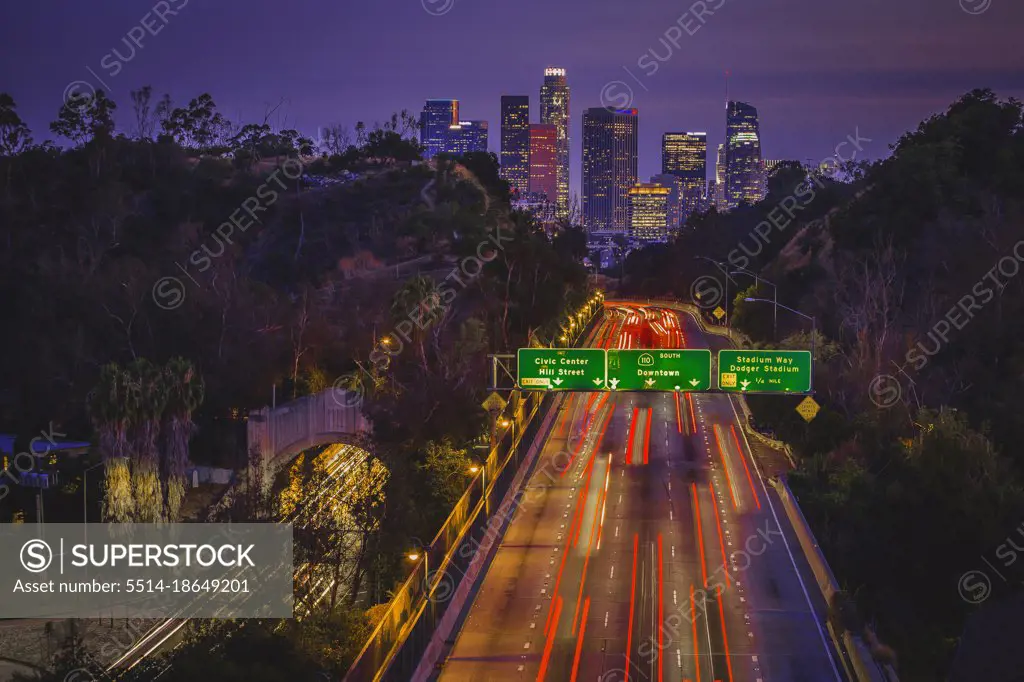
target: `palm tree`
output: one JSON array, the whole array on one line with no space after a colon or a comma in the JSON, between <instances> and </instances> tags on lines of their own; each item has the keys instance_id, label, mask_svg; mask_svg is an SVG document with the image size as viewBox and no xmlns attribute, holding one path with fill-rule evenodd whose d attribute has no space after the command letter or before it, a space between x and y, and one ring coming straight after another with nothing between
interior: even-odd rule
<instances>
[{"instance_id":1,"label":"palm tree","mask_svg":"<svg viewBox=\"0 0 1024 682\"><path fill-rule=\"evenodd\" d=\"M136 517L142 523L160 523L165 519L162 486L160 478L160 458L157 443L161 419L168 400L168 391L163 372L146 359L140 357L129 367L132 378L138 388L138 398L134 412L134 474L136 509Z\"/></svg>"},{"instance_id":2,"label":"palm tree","mask_svg":"<svg viewBox=\"0 0 1024 682\"><path fill-rule=\"evenodd\" d=\"M134 511L131 478L126 457L128 448L127 437L129 404L133 399L130 382L125 372L115 362L102 367L98 382L88 399L88 407L93 424L98 433L100 448L105 466L103 518L112 523L127 523L131 521Z\"/></svg>"},{"instance_id":3,"label":"palm tree","mask_svg":"<svg viewBox=\"0 0 1024 682\"><path fill-rule=\"evenodd\" d=\"M189 461L189 441L195 430L191 415L202 404L205 393L205 386L202 378L195 370L191 362L181 357L175 357L168 362L164 370L168 399L164 415L166 447L164 461L164 471L167 489L167 518L171 521L178 520L186 485L185 476Z\"/></svg>"}]
</instances>

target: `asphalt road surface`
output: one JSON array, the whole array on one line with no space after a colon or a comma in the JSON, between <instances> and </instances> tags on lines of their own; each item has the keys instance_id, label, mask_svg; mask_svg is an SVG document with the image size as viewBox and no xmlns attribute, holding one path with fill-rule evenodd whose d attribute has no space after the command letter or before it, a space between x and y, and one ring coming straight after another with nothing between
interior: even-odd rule
<instances>
[{"instance_id":1,"label":"asphalt road surface","mask_svg":"<svg viewBox=\"0 0 1024 682\"><path fill-rule=\"evenodd\" d=\"M653 681L818 682L845 679L824 627L824 604L772 488L763 482L731 396L720 394L614 392L575 394L565 401L520 505L486 574L461 632L440 674L441 681L536 680L606 682ZM725 341L703 333L695 320L684 313L646 306L621 305L610 309L589 343L606 347L720 348Z\"/></svg>"}]
</instances>

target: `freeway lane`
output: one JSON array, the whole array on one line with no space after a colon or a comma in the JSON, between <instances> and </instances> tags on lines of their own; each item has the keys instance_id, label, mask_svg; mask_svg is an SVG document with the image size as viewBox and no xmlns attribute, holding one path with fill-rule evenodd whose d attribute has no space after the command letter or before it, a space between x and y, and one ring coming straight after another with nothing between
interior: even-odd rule
<instances>
[{"instance_id":1,"label":"freeway lane","mask_svg":"<svg viewBox=\"0 0 1024 682\"><path fill-rule=\"evenodd\" d=\"M734 642L749 641L753 645L744 653L755 663L760 679L805 682L846 679L824 627L827 609L782 509L782 504L773 488L765 484L755 459L751 457L752 445L741 426L741 412L734 401L740 399L724 394L694 394L694 403L700 446L711 454L712 478L715 482L734 583L725 590L724 609L728 618L730 609L750 626L729 641L734 659L741 658ZM692 347L710 348L712 352L729 347L724 339L703 333L696 321L688 315L680 314L687 337L693 340Z\"/></svg>"},{"instance_id":2,"label":"freeway lane","mask_svg":"<svg viewBox=\"0 0 1024 682\"><path fill-rule=\"evenodd\" d=\"M441 680L672 680L839 680L803 590L800 557L791 558L728 396L617 392L575 395L565 403L524 496L472 606L465 625L441 673ZM593 337L607 347L708 347L710 341L691 318L669 311L622 304L609 314Z\"/></svg>"}]
</instances>

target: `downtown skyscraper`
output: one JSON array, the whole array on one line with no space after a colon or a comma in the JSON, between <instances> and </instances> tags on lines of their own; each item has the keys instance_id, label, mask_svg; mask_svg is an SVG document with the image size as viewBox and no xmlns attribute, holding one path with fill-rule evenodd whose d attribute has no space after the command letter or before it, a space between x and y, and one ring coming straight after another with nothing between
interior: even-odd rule
<instances>
[{"instance_id":1,"label":"downtown skyscraper","mask_svg":"<svg viewBox=\"0 0 1024 682\"><path fill-rule=\"evenodd\" d=\"M628 195L630 211L630 221L628 234L631 241L638 243L665 242L669 237L668 218L670 197L672 190L668 187L653 183L638 183L630 189Z\"/></svg>"},{"instance_id":2,"label":"downtown skyscraper","mask_svg":"<svg viewBox=\"0 0 1024 682\"><path fill-rule=\"evenodd\" d=\"M461 121L449 127L442 152L458 156L472 152L488 152L488 121Z\"/></svg>"},{"instance_id":3,"label":"downtown skyscraper","mask_svg":"<svg viewBox=\"0 0 1024 682\"><path fill-rule=\"evenodd\" d=\"M662 173L678 176L684 185L683 200L684 220L694 213L704 209L707 184L707 134L703 132L669 132L662 135Z\"/></svg>"},{"instance_id":4,"label":"downtown skyscraper","mask_svg":"<svg viewBox=\"0 0 1024 682\"><path fill-rule=\"evenodd\" d=\"M421 145L424 149L424 158L429 159L445 151L450 127L459 123L459 101L452 99L428 99L420 116L420 139Z\"/></svg>"},{"instance_id":5,"label":"downtown skyscraper","mask_svg":"<svg viewBox=\"0 0 1024 682\"><path fill-rule=\"evenodd\" d=\"M569 152L570 148L569 129L569 101L570 93L564 68L549 67L544 70L544 82L540 90L540 123L555 125L557 133L556 158L557 194L555 201L557 215L561 218L568 217L569 189Z\"/></svg>"},{"instance_id":6,"label":"downtown skyscraper","mask_svg":"<svg viewBox=\"0 0 1024 682\"><path fill-rule=\"evenodd\" d=\"M638 118L637 109L612 110L603 107L586 109L583 116L582 188L582 207L584 226L590 235L628 234L630 224L629 191L637 183L637 160Z\"/></svg>"},{"instance_id":7,"label":"downtown skyscraper","mask_svg":"<svg viewBox=\"0 0 1024 682\"><path fill-rule=\"evenodd\" d=\"M684 191L683 180L678 175L663 173L651 177L651 183L659 185L669 190L666 207L666 231L670 237L678 233L686 215L684 211Z\"/></svg>"},{"instance_id":8,"label":"downtown skyscraper","mask_svg":"<svg viewBox=\"0 0 1024 682\"><path fill-rule=\"evenodd\" d=\"M529 129L529 170L528 197L532 202L539 203L554 204L557 194L557 130L555 126L550 124L530 124Z\"/></svg>"},{"instance_id":9,"label":"downtown skyscraper","mask_svg":"<svg viewBox=\"0 0 1024 682\"><path fill-rule=\"evenodd\" d=\"M529 116L529 96L506 95L501 97L501 147L500 151L501 177L509 183L513 196L523 196L529 191L530 177L530 129Z\"/></svg>"},{"instance_id":10,"label":"downtown skyscraper","mask_svg":"<svg viewBox=\"0 0 1024 682\"><path fill-rule=\"evenodd\" d=\"M715 188L713 194L714 202L716 207L719 212L723 212L726 210L725 193L726 163L725 144L718 144L716 157L715 178Z\"/></svg>"},{"instance_id":11,"label":"downtown skyscraper","mask_svg":"<svg viewBox=\"0 0 1024 682\"><path fill-rule=\"evenodd\" d=\"M725 177L725 199L727 209L733 209L744 203L754 204L762 199L764 194L764 171L762 162L758 115L754 107L743 102L729 101L727 105L727 117L725 151L726 160Z\"/></svg>"}]
</instances>

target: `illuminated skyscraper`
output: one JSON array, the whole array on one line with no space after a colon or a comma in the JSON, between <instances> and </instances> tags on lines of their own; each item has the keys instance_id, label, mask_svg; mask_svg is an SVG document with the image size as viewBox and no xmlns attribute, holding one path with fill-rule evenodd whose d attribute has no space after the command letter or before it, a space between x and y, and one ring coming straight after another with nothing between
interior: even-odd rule
<instances>
[{"instance_id":1,"label":"illuminated skyscraper","mask_svg":"<svg viewBox=\"0 0 1024 682\"><path fill-rule=\"evenodd\" d=\"M674 174L663 173L651 177L651 182L669 189L666 211L666 228L669 236L677 234L684 219L683 200L684 189L683 180Z\"/></svg>"},{"instance_id":2,"label":"illuminated skyscraper","mask_svg":"<svg viewBox=\"0 0 1024 682\"><path fill-rule=\"evenodd\" d=\"M488 121L459 121L458 123L449 127L443 151L453 155L461 155L471 152L488 152Z\"/></svg>"},{"instance_id":3,"label":"illuminated skyscraper","mask_svg":"<svg viewBox=\"0 0 1024 682\"><path fill-rule=\"evenodd\" d=\"M522 195L529 191L530 173L530 147L529 96L501 96L501 148L500 153L501 177L509 182L513 196Z\"/></svg>"},{"instance_id":4,"label":"illuminated skyscraper","mask_svg":"<svg viewBox=\"0 0 1024 682\"><path fill-rule=\"evenodd\" d=\"M554 204L557 197L557 131L556 126L549 124L529 124L529 174L528 191L533 201L543 201Z\"/></svg>"},{"instance_id":5,"label":"illuminated skyscraper","mask_svg":"<svg viewBox=\"0 0 1024 682\"><path fill-rule=\"evenodd\" d=\"M662 173L675 175L681 179L684 185L683 204L685 216L704 209L707 178L707 135L703 132L671 132L663 134L662 145Z\"/></svg>"},{"instance_id":6,"label":"illuminated skyscraper","mask_svg":"<svg viewBox=\"0 0 1024 682\"><path fill-rule=\"evenodd\" d=\"M450 127L458 123L459 119L459 101L452 99L428 99L420 116L420 140L424 150L425 159L429 159L444 151Z\"/></svg>"},{"instance_id":7,"label":"illuminated skyscraper","mask_svg":"<svg viewBox=\"0 0 1024 682\"><path fill-rule=\"evenodd\" d=\"M667 214L669 197L671 190L658 184L639 183L629 189L628 195L630 210L629 237L636 242L643 243L666 241L668 236L667 223Z\"/></svg>"},{"instance_id":8,"label":"illuminated skyscraper","mask_svg":"<svg viewBox=\"0 0 1024 682\"><path fill-rule=\"evenodd\" d=\"M556 167L557 171L557 197L555 201L557 213L560 217L568 216L569 182L569 152L570 148L569 129L569 102L570 92L567 83L565 69L549 67L544 70L544 82L540 90L540 119L542 123L555 125L557 132Z\"/></svg>"},{"instance_id":9,"label":"illuminated skyscraper","mask_svg":"<svg viewBox=\"0 0 1024 682\"><path fill-rule=\"evenodd\" d=\"M727 123L725 148L726 158L726 176L725 193L726 205L730 210L745 202L753 205L764 197L764 172L762 164L760 138L757 110L752 106L743 102L729 101L727 107Z\"/></svg>"},{"instance_id":10,"label":"illuminated skyscraper","mask_svg":"<svg viewBox=\"0 0 1024 682\"><path fill-rule=\"evenodd\" d=\"M717 150L716 161L715 190L714 199L717 209L721 212L726 210L725 192L726 176L726 165L725 144L719 144Z\"/></svg>"},{"instance_id":11,"label":"illuminated skyscraper","mask_svg":"<svg viewBox=\"0 0 1024 682\"><path fill-rule=\"evenodd\" d=\"M582 210L585 229L591 234L627 234L630 225L629 214L629 191L637 182L637 149L638 117L636 109L612 110L603 107L586 109L583 116L582 192Z\"/></svg>"}]
</instances>

